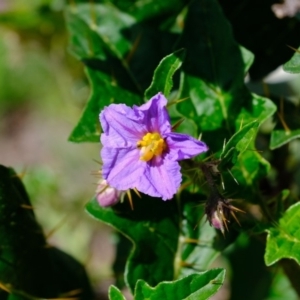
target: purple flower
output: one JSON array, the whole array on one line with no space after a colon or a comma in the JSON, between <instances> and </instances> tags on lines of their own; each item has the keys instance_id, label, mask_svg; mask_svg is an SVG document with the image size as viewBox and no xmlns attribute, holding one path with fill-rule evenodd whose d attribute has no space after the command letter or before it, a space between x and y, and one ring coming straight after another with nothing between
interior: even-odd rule
<instances>
[{"instance_id":1,"label":"purple flower","mask_svg":"<svg viewBox=\"0 0 300 300\"><path fill-rule=\"evenodd\" d=\"M96 198L99 204L104 207L111 206L117 203L121 197L121 195L125 192L121 191L120 191L108 185L106 180L102 179L98 182L98 184L96 192Z\"/></svg>"},{"instance_id":2,"label":"purple flower","mask_svg":"<svg viewBox=\"0 0 300 300\"><path fill-rule=\"evenodd\" d=\"M144 193L154 197L160 197L164 200L171 199L178 189L181 182L181 177L179 160L188 159L208 150L206 144L188 135L172 132L172 127L170 123L170 119L166 108L167 100L162 93L158 93L146 103L140 106L129 107L124 104L112 104L105 108L100 114L100 120L103 130L101 140L103 147L101 151L101 155L103 164L102 173L103 178L106 179L109 185L119 190L124 190L135 188Z\"/></svg>"}]
</instances>

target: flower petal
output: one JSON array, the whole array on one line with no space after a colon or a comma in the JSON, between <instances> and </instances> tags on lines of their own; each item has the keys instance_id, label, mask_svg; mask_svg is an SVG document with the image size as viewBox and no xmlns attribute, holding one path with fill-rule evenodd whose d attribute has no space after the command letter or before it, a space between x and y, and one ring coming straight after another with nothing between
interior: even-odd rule
<instances>
[{"instance_id":1,"label":"flower petal","mask_svg":"<svg viewBox=\"0 0 300 300\"><path fill-rule=\"evenodd\" d=\"M142 112L144 116L143 117L143 124L146 124L148 132L157 132L163 135L171 131L171 125L169 116L166 108L167 100L162 93L159 93L153 97L147 102L140 107L134 106L133 109L137 112Z\"/></svg>"},{"instance_id":2,"label":"flower petal","mask_svg":"<svg viewBox=\"0 0 300 300\"><path fill-rule=\"evenodd\" d=\"M165 158L156 157L148 163L143 176L140 179L138 190L144 193L154 197L160 197L164 200L172 199L180 187L181 179L180 167L178 162L169 160Z\"/></svg>"},{"instance_id":3,"label":"flower petal","mask_svg":"<svg viewBox=\"0 0 300 300\"><path fill-rule=\"evenodd\" d=\"M102 174L103 178L106 179L109 185L119 190L125 190L136 187L143 173L146 166L146 162L140 160L139 154L139 150L135 147L123 148L115 148L103 147L101 151L101 155L103 163Z\"/></svg>"},{"instance_id":4,"label":"flower petal","mask_svg":"<svg viewBox=\"0 0 300 300\"><path fill-rule=\"evenodd\" d=\"M143 136L146 131L146 127L143 123L143 114L138 111L135 111L129 107L123 104L113 104L105 108L100 114L100 121L104 132L101 136L101 142L103 146L112 147L119 147L136 146L136 142Z\"/></svg>"},{"instance_id":5,"label":"flower petal","mask_svg":"<svg viewBox=\"0 0 300 300\"><path fill-rule=\"evenodd\" d=\"M172 160L176 160L177 161L191 158L199 154L207 151L208 149L207 145L203 142L196 139L188 135L184 134L176 133L172 132L167 135L166 140L169 150L168 158Z\"/></svg>"}]
</instances>

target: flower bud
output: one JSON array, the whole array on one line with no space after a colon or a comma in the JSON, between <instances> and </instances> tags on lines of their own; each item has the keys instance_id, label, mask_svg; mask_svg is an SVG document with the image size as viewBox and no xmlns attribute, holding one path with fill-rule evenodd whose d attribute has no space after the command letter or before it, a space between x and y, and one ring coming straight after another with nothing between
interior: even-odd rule
<instances>
[{"instance_id":1,"label":"flower bud","mask_svg":"<svg viewBox=\"0 0 300 300\"><path fill-rule=\"evenodd\" d=\"M123 192L124 191L120 191L108 185L106 180L102 179L98 182L98 184L96 192L96 198L98 202L101 206L106 207L114 205L118 202Z\"/></svg>"},{"instance_id":2,"label":"flower bud","mask_svg":"<svg viewBox=\"0 0 300 300\"><path fill-rule=\"evenodd\" d=\"M223 198L219 193L211 195L211 196L208 200L207 204L206 205L205 212L210 225L219 230L224 234L226 228L227 232L228 230L228 224L226 223L229 223L230 216L234 218L239 225L240 225L238 220L235 214L235 212L240 212L244 213L245 212L241 210L230 204L230 200Z\"/></svg>"},{"instance_id":3,"label":"flower bud","mask_svg":"<svg viewBox=\"0 0 300 300\"><path fill-rule=\"evenodd\" d=\"M223 223L224 221L221 216L220 214L221 213L217 211L217 210L213 212L211 218L210 217L210 222L211 226L212 226L217 229L222 231L223 233L224 231L224 223Z\"/></svg>"},{"instance_id":4,"label":"flower bud","mask_svg":"<svg viewBox=\"0 0 300 300\"><path fill-rule=\"evenodd\" d=\"M218 198L217 201L209 201L207 205L206 206L206 213L208 221L209 221L210 225L219 230L224 234L225 228L228 229L227 226L228 218L230 211L225 203L226 199Z\"/></svg>"}]
</instances>

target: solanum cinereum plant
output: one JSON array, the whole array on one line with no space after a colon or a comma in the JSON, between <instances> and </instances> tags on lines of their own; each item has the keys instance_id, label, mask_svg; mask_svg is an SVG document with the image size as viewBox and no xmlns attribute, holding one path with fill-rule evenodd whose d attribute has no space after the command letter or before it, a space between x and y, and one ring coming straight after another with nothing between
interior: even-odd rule
<instances>
[{"instance_id":1,"label":"solanum cinereum plant","mask_svg":"<svg viewBox=\"0 0 300 300\"><path fill-rule=\"evenodd\" d=\"M96 219L114 228L117 236L115 260L112 269L115 280L107 292L110 300L125 299L121 291L126 285L135 300L150 299L157 300L208 299L218 291L221 299L246 300L269 299L299 299L300 295L300 263L299 146L300 126L297 95L291 100L267 94L258 95L251 92L245 82L246 73L255 79L261 78L283 63L287 72L300 73L299 49L294 54L287 44L296 49L299 43L299 21L295 18L278 20L270 8L270 2L241 0L237 6L234 1L197 0L188 2L179 0L149 1L110 1L84 3L74 1L67 7L65 16L70 38L70 50L84 65L91 89L90 97L81 117L68 139L74 142L95 142L98 150L100 141L101 166L95 195L86 205L87 212ZM3 221L0 233L4 246L0 248L0 289L8 300L11 294L29 298L57 298L69 291L78 291L80 299L92 299L92 291L82 267L63 253L48 245L32 214L32 210L28 210L29 200L21 181L11 169L0 167L0 197ZM31 268L31 261L36 262L37 268ZM226 279L226 289L219 291ZM46 272L41 276L39 265Z\"/></svg>"},{"instance_id":2,"label":"solanum cinereum plant","mask_svg":"<svg viewBox=\"0 0 300 300\"><path fill-rule=\"evenodd\" d=\"M151 297L157 300L162 289L169 299L174 299L174 291L184 284L183 292L177 299L192 297L196 299L207 299L221 287L225 277L225 268L213 269L217 257L225 258L234 277L230 285L232 299L251 299L266 298L277 289L280 281L293 286L281 294L296 299L291 272L284 272L299 261L297 253L282 234L293 231L291 223L285 221L288 215L298 215L297 202L285 185L280 189L273 173L285 174L272 157L273 153L268 145L271 138L271 149L280 148L294 137L292 129L290 135L278 135L278 130L266 125L261 132L262 124L276 113L277 103L265 97L251 93L245 84L245 77L254 60L253 54L236 42L231 27L218 2L214 0L200 0L188 4L167 2L162 10L151 10L151 4L145 8L133 5L130 9L118 5L96 4L92 9L96 18L90 18L91 7L87 4L76 5L77 11L67 11L67 21L71 37L71 51L84 61L92 89L91 97L82 117L69 138L76 142L89 141L98 142L101 136L101 175L106 185L103 191L110 191L111 198L101 206L102 190L97 190L96 197L87 204L87 210L93 217L112 226L126 238L120 238L114 269L123 270L124 280L136 299ZM119 265L120 258L127 240L126 264ZM115 287L111 287L109 294L112 299L122 293ZM248 284L251 272L257 274L257 281ZM162 18L163 12L170 12L168 21ZM123 280L118 277L116 284L121 289ZM264 279L270 277L279 279L272 283ZM88 43L86 38L87 31L90 35ZM258 282L268 282L262 287ZM78 31L77 25L82 27L82 32ZM195 282L192 290L187 289ZM242 263L235 263L242 257ZM283 258L293 259L284 262ZM100 126L97 121L100 114Z\"/></svg>"}]
</instances>

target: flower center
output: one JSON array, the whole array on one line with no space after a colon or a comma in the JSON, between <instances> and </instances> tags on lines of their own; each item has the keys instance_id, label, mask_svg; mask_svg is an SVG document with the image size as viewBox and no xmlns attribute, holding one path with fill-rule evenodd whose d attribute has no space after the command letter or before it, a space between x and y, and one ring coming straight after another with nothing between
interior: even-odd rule
<instances>
[{"instance_id":1,"label":"flower center","mask_svg":"<svg viewBox=\"0 0 300 300\"><path fill-rule=\"evenodd\" d=\"M147 161L151 160L154 156L161 155L166 148L166 144L164 140L159 133L147 133L147 134L143 136L142 140L138 141L137 143L137 147L141 148L140 155L140 160Z\"/></svg>"}]
</instances>

